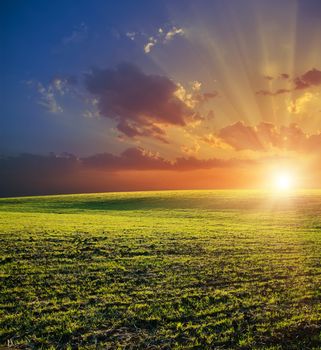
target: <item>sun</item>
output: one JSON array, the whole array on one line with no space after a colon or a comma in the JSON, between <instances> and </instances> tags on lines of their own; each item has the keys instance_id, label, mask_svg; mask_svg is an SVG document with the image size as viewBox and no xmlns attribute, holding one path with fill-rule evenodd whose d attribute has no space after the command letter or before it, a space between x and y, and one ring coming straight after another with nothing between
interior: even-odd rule
<instances>
[{"instance_id":1,"label":"sun","mask_svg":"<svg viewBox=\"0 0 321 350\"><path fill-rule=\"evenodd\" d=\"M265 169L265 174L264 185L267 190L275 195L282 194L288 194L291 192L295 192L302 188L304 176L304 171L303 167L292 163L286 164L282 164L277 164L268 165Z\"/></svg>"},{"instance_id":2,"label":"sun","mask_svg":"<svg viewBox=\"0 0 321 350\"><path fill-rule=\"evenodd\" d=\"M294 186L294 178L290 173L284 172L280 172L275 175L274 184L275 184L275 188L280 191L287 191L293 188Z\"/></svg>"}]
</instances>

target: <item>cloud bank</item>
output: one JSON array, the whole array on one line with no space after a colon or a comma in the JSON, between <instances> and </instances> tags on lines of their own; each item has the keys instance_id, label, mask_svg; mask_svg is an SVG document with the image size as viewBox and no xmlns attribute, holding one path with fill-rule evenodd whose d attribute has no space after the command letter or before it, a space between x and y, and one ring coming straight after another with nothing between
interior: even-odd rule
<instances>
[{"instance_id":1,"label":"cloud bank","mask_svg":"<svg viewBox=\"0 0 321 350\"><path fill-rule=\"evenodd\" d=\"M224 168L228 169L237 166L242 167L250 165L253 161L239 160L235 159L225 160L215 158L207 159L199 159L195 157L178 157L172 162L141 148L128 148L119 155L114 155L110 153L104 153L82 158L78 158L74 155L66 153L59 155L54 154L44 155L22 154L18 156L7 156L0 158L0 196L13 196L58 193L67 193L89 191L101 191L127 189L135 188L133 183L131 188L126 187L132 180L131 175L125 175L134 172L146 172L157 171L177 173L193 171ZM119 176L127 177L121 186L117 188L117 180ZM158 176L155 181L164 186L162 178Z\"/></svg>"}]
</instances>

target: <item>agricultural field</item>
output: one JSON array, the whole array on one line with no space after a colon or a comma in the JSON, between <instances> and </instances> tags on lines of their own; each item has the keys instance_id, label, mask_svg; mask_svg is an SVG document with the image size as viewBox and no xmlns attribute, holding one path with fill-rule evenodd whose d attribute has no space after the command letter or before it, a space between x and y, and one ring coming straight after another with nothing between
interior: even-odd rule
<instances>
[{"instance_id":1,"label":"agricultural field","mask_svg":"<svg viewBox=\"0 0 321 350\"><path fill-rule=\"evenodd\" d=\"M275 349L321 349L321 191L299 191L277 196L263 191L225 191L180 191L91 194L0 199L0 343L4 348L23 349Z\"/></svg>"}]
</instances>

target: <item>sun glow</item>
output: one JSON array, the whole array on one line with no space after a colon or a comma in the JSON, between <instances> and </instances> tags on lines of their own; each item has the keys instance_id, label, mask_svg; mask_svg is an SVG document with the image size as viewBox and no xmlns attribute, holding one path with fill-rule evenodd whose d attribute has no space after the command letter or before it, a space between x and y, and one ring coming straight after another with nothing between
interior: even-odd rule
<instances>
[{"instance_id":1,"label":"sun glow","mask_svg":"<svg viewBox=\"0 0 321 350\"><path fill-rule=\"evenodd\" d=\"M292 187L293 181L291 180L293 180L289 174L284 173L278 175L275 180L276 187L280 190L287 190Z\"/></svg>"},{"instance_id":2,"label":"sun glow","mask_svg":"<svg viewBox=\"0 0 321 350\"><path fill-rule=\"evenodd\" d=\"M284 194L286 195L295 192L299 191L308 187L309 185L309 174L307 166L308 163L303 161L302 159L297 159L294 161L284 161L283 164L280 162L271 163L264 168L264 180L264 188L268 191L273 195Z\"/></svg>"},{"instance_id":3,"label":"sun glow","mask_svg":"<svg viewBox=\"0 0 321 350\"><path fill-rule=\"evenodd\" d=\"M295 184L294 182L294 178L292 174L285 172L280 172L275 175L274 184L276 189L280 191L287 191L293 188Z\"/></svg>"}]
</instances>

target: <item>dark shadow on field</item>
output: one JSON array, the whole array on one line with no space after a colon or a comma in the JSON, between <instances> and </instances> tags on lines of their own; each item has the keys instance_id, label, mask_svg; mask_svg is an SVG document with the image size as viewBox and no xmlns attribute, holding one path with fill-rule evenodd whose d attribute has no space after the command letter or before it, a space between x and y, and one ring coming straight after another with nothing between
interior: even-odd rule
<instances>
[{"instance_id":1,"label":"dark shadow on field","mask_svg":"<svg viewBox=\"0 0 321 350\"><path fill-rule=\"evenodd\" d=\"M164 192L157 192L152 194L148 192L134 193L74 195L14 198L0 199L0 211L24 211L65 213L93 211L120 211L149 210L158 209L162 210L187 209L214 210L273 210L273 211L310 209L314 211L320 210L319 205L318 196L306 194L294 194L286 196L273 197L266 193L259 191L203 191L173 192L168 191Z\"/></svg>"}]
</instances>

